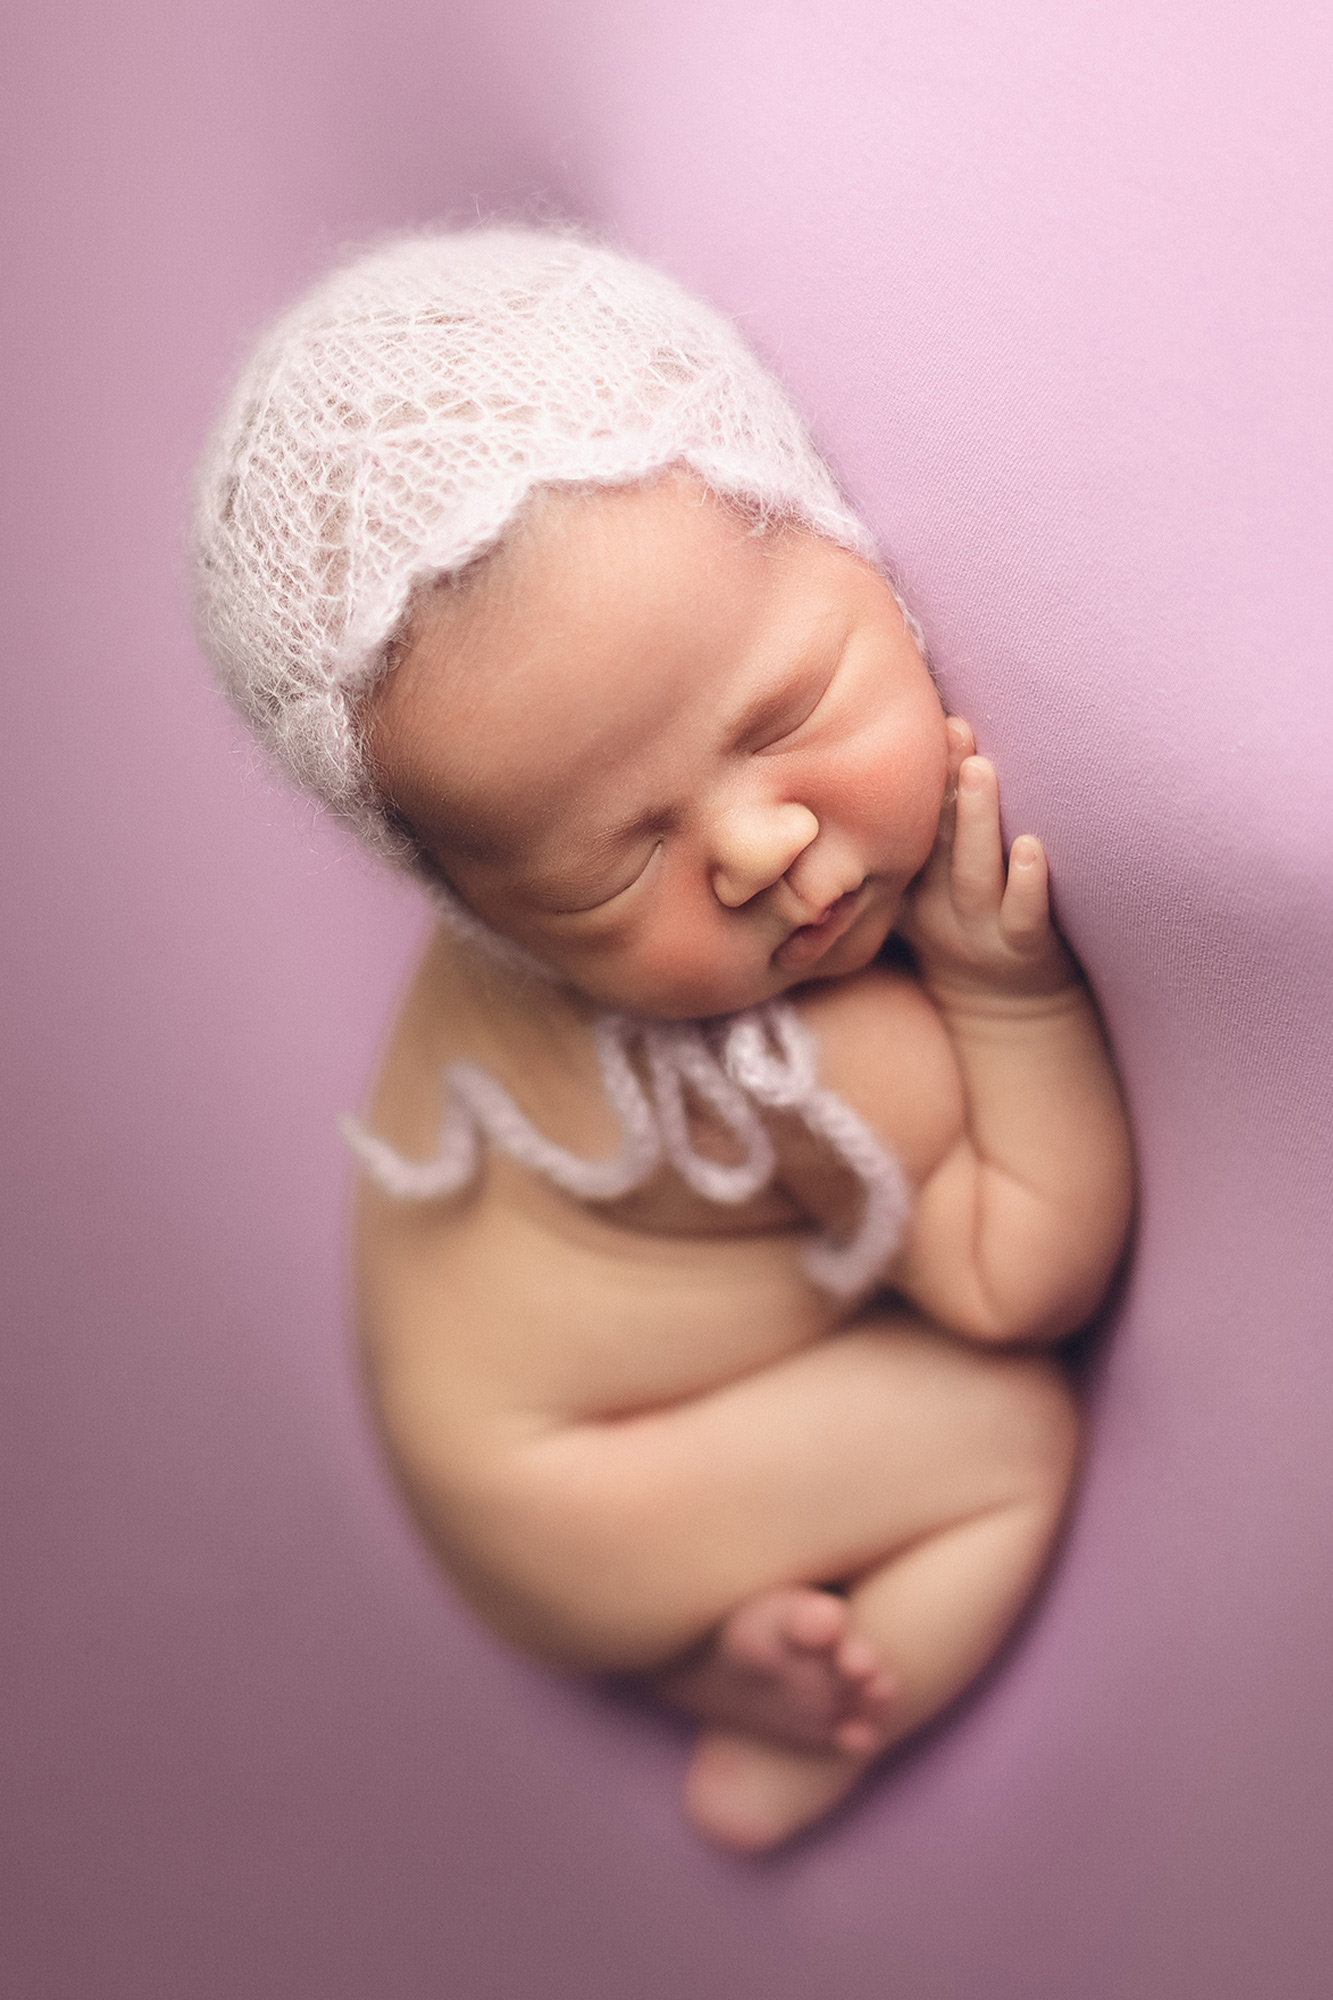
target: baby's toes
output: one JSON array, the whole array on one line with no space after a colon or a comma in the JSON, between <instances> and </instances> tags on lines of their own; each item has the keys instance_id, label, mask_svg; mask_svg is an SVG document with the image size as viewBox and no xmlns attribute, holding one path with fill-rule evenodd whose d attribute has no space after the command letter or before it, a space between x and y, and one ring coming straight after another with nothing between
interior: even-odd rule
<instances>
[{"instance_id":1,"label":"baby's toes","mask_svg":"<svg viewBox=\"0 0 1333 2000\"><path fill-rule=\"evenodd\" d=\"M890 1674L882 1669L877 1669L876 1674L861 1687L859 1700L862 1713L871 1719L881 1721L885 1720L897 1703L899 1688L897 1680Z\"/></svg>"},{"instance_id":2,"label":"baby's toes","mask_svg":"<svg viewBox=\"0 0 1333 2000\"><path fill-rule=\"evenodd\" d=\"M803 1652L832 1652L844 1645L848 1616L844 1600L826 1591L810 1590L793 1597L785 1622L785 1635L791 1647Z\"/></svg>"},{"instance_id":3,"label":"baby's toes","mask_svg":"<svg viewBox=\"0 0 1333 2000\"><path fill-rule=\"evenodd\" d=\"M898 1691L896 1679L883 1666L866 1642L858 1640L858 1650L849 1662L844 1648L839 1651L839 1664L848 1687L848 1714L873 1720L882 1718L894 1704Z\"/></svg>"},{"instance_id":4,"label":"baby's toes","mask_svg":"<svg viewBox=\"0 0 1333 2000\"><path fill-rule=\"evenodd\" d=\"M831 1743L833 1748L854 1755L873 1755L882 1747L883 1731L872 1722L863 1718L851 1718L837 1725L832 1734Z\"/></svg>"},{"instance_id":5,"label":"baby's toes","mask_svg":"<svg viewBox=\"0 0 1333 2000\"><path fill-rule=\"evenodd\" d=\"M857 1688L854 1701L849 1710L833 1728L830 1739L833 1747L846 1752L861 1755L873 1754L883 1747L897 1698L897 1686L891 1677L881 1671L877 1671Z\"/></svg>"},{"instance_id":6,"label":"baby's toes","mask_svg":"<svg viewBox=\"0 0 1333 2000\"><path fill-rule=\"evenodd\" d=\"M879 1671L879 1663L875 1650L867 1639L858 1633L848 1632L839 1645L837 1653L837 1666L845 1678L855 1683L866 1683Z\"/></svg>"},{"instance_id":7,"label":"baby's toes","mask_svg":"<svg viewBox=\"0 0 1333 2000\"><path fill-rule=\"evenodd\" d=\"M898 1692L897 1680L883 1665L874 1647L861 1634L849 1633L838 1648L837 1665L847 1689L846 1720L881 1723L895 1704Z\"/></svg>"}]
</instances>

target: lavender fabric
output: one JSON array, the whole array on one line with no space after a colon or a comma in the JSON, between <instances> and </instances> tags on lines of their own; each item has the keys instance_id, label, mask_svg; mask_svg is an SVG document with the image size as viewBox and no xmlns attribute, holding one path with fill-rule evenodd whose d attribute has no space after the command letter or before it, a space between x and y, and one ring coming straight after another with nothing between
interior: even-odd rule
<instances>
[{"instance_id":1,"label":"lavender fabric","mask_svg":"<svg viewBox=\"0 0 1333 2000\"><path fill-rule=\"evenodd\" d=\"M1240 2000L1323 1996L1330 1953L1333 1339L1329 570L1330 16L1311 0L1197 5L759 0L501 0L451 11L425 0L66 5L11 11L1 75L12 168L4 267L17 308L8 366L5 1006L4 1483L5 1989L19 2000L426 2000L807 2000ZM1002 769L1009 822L1048 842L1062 918L1099 991L1126 1075L1144 1187L1136 1257L1094 1370L1088 1477L1060 1564L1031 1620L978 1695L814 1840L760 1867L711 1856L685 1834L674 1803L684 1743L674 1726L513 1661L457 1609L402 1515L367 1431L347 1337L337 1112L356 1100L422 922L416 899L257 771L212 694L187 635L178 556L189 469L224 381L252 334L350 238L525 205L589 218L733 313L786 380L925 620L946 688Z\"/></svg>"}]
</instances>

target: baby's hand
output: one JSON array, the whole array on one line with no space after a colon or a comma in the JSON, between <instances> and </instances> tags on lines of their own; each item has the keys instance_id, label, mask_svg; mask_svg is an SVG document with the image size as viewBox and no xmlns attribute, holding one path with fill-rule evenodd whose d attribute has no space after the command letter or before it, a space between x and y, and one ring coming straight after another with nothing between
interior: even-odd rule
<instances>
[{"instance_id":1,"label":"baby's hand","mask_svg":"<svg viewBox=\"0 0 1333 2000\"><path fill-rule=\"evenodd\" d=\"M972 730L958 717L948 719L949 777L935 848L905 907L898 927L914 948L926 986L944 993L1047 995L1078 982L1077 969L1050 921L1046 857L1039 840L1022 834L1012 843L1006 872L999 820L998 786L992 765L976 754Z\"/></svg>"}]
</instances>

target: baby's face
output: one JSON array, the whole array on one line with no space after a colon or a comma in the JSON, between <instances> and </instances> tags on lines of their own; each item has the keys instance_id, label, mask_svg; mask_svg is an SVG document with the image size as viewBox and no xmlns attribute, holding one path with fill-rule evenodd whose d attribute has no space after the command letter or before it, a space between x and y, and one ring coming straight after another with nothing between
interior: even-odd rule
<instances>
[{"instance_id":1,"label":"baby's face","mask_svg":"<svg viewBox=\"0 0 1333 2000\"><path fill-rule=\"evenodd\" d=\"M367 746L377 778L448 879L476 912L600 1004L662 1018L707 1017L759 1003L803 982L860 970L884 943L905 888L931 852L945 786L947 750L942 705L890 591L873 569L834 545L793 527L759 536L688 477L675 475L648 488L547 498L532 524L493 559L473 588L436 590L416 617L403 658L367 703Z\"/></svg>"}]
</instances>

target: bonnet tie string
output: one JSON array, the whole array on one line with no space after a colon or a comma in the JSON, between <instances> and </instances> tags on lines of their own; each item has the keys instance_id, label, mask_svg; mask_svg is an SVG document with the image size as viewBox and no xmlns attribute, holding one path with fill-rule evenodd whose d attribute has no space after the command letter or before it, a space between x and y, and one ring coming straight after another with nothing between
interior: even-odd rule
<instances>
[{"instance_id":1,"label":"bonnet tie string","mask_svg":"<svg viewBox=\"0 0 1333 2000\"><path fill-rule=\"evenodd\" d=\"M815 1042L787 1003L775 1001L714 1024L641 1021L609 1012L598 1016L594 1032L603 1086L621 1129L622 1149L610 1158L589 1160L554 1143L532 1124L502 1085L473 1062L453 1062L444 1071L444 1106L437 1155L429 1161L409 1161L350 1116L340 1121L343 1135L380 1189L398 1200L432 1200L461 1191L479 1172L481 1138L582 1201L610 1202L645 1184L665 1159L699 1195L722 1205L741 1204L770 1183L777 1163L774 1145L755 1106L793 1113L841 1159L860 1183L864 1204L857 1229L845 1244L819 1233L806 1244L802 1262L813 1283L843 1299L869 1289L885 1270L906 1222L911 1197L900 1168L863 1120L834 1093L818 1086ZM741 1160L726 1165L699 1154L690 1143L686 1091L710 1108L740 1147ZM646 1091L629 1054L636 1041L642 1048L650 1088Z\"/></svg>"}]
</instances>

